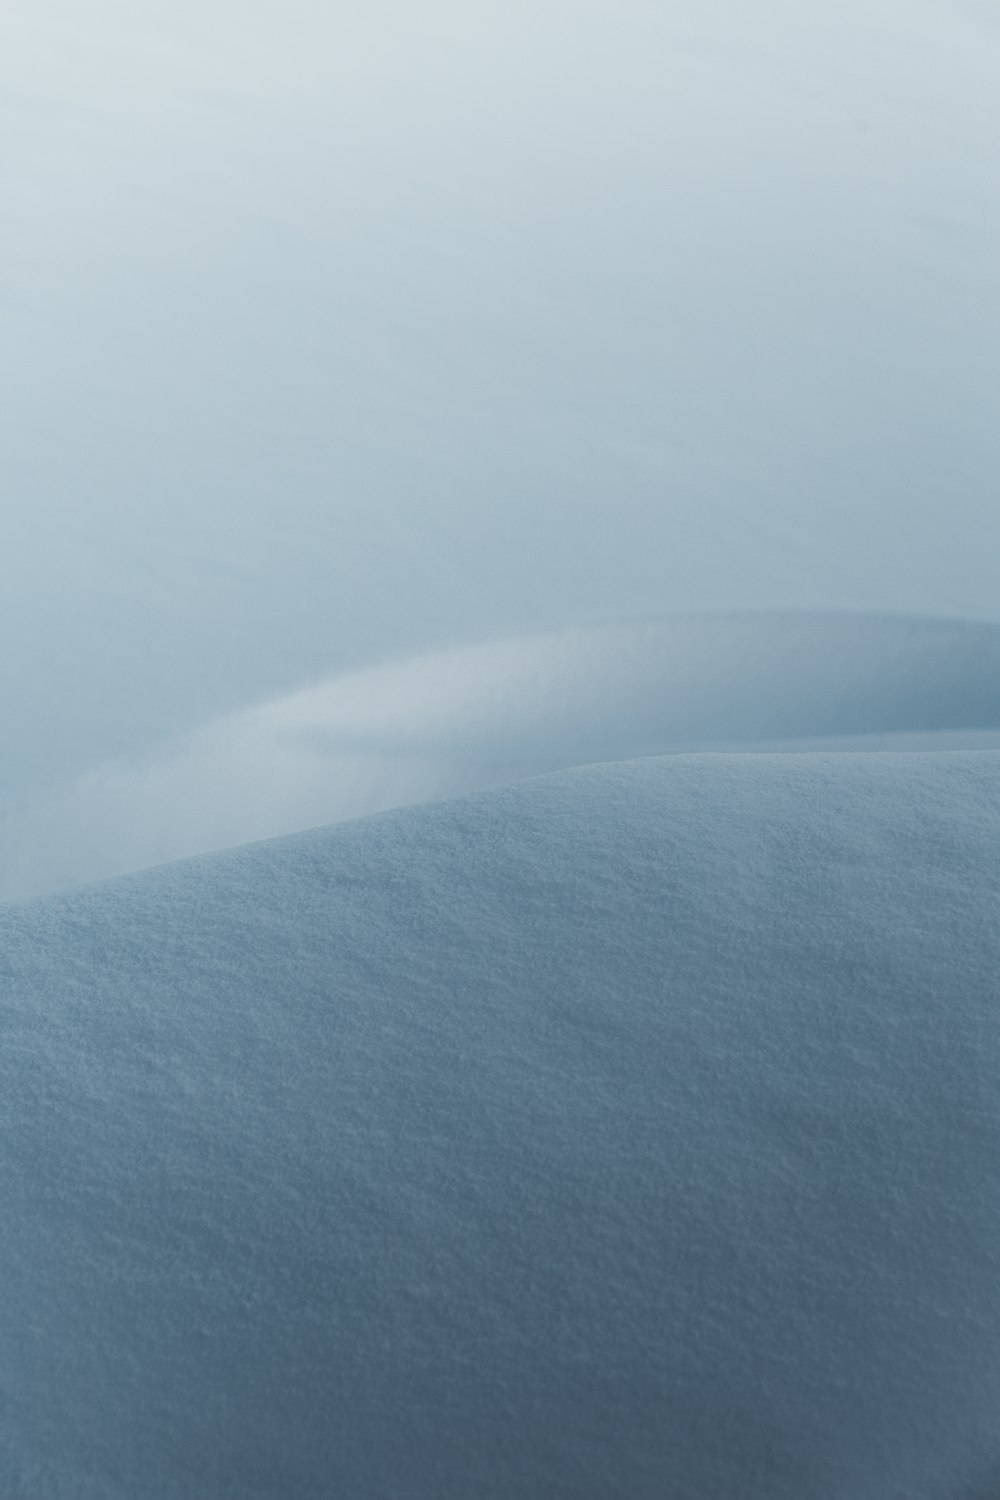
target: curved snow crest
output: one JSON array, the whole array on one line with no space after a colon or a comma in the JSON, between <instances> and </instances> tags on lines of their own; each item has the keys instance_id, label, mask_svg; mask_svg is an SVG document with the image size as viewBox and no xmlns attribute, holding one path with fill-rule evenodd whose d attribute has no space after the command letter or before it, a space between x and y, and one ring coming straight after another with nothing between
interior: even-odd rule
<instances>
[{"instance_id":1,"label":"curved snow crest","mask_svg":"<svg viewBox=\"0 0 1000 1500\"><path fill-rule=\"evenodd\" d=\"M274 701L248 716L280 737L305 736L337 746L377 753L462 748L534 755L541 749L591 759L681 744L895 731L993 727L1000 722L1000 626L919 618L825 613L776 612L665 617L609 626L586 627L438 653L345 676Z\"/></svg>"},{"instance_id":2,"label":"curved snow crest","mask_svg":"<svg viewBox=\"0 0 1000 1500\"><path fill-rule=\"evenodd\" d=\"M5 858L0 895L8 899L410 803L434 800L577 764L685 749L746 747L789 739L819 741L845 736L996 728L1000 723L1000 625L824 612L679 616L576 629L454 649L348 674L214 722L147 762L109 764L54 792L2 829Z\"/></svg>"}]
</instances>

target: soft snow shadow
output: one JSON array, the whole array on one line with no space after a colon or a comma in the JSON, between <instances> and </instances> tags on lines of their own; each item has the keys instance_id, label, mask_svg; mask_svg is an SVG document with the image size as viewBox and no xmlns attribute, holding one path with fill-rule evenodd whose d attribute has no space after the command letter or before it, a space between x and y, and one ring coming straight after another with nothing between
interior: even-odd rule
<instances>
[{"instance_id":1,"label":"soft snow shadow","mask_svg":"<svg viewBox=\"0 0 1000 1500\"><path fill-rule=\"evenodd\" d=\"M465 647L342 676L209 725L148 762L104 765L24 810L0 831L5 853L0 895L13 898L209 850L466 791L575 764L683 749L849 741L858 736L930 735L948 747L947 732L1000 728L1000 625L849 614L773 614L668 617Z\"/></svg>"}]
</instances>

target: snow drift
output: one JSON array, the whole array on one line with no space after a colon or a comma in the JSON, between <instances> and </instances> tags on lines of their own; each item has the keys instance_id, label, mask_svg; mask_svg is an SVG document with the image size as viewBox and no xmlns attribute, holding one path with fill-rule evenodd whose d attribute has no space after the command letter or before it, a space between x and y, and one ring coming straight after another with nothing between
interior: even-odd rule
<instances>
[{"instance_id":1,"label":"snow drift","mask_svg":"<svg viewBox=\"0 0 1000 1500\"><path fill-rule=\"evenodd\" d=\"M409 1500L689 1500L980 1500L1000 1482L1000 1026L1000 756L989 754L684 756L594 767L201 859L0 913L3 1076L0 1092L0 1391L0 1491L33 1500L405 1497Z\"/></svg>"},{"instance_id":2,"label":"snow drift","mask_svg":"<svg viewBox=\"0 0 1000 1500\"><path fill-rule=\"evenodd\" d=\"M791 612L670 617L572 630L457 649L348 674L218 721L148 760L106 764L0 822L0 896L13 897L122 873L167 860L416 802L438 799L581 763L670 750L803 739L1000 728L1000 626L916 618Z\"/></svg>"}]
</instances>

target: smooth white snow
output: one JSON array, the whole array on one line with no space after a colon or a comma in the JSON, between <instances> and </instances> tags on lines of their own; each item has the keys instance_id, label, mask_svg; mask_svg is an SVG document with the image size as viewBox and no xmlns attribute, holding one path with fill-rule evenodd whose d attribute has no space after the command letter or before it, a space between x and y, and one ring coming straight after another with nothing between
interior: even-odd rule
<instances>
[{"instance_id":1,"label":"smooth white snow","mask_svg":"<svg viewBox=\"0 0 1000 1500\"><path fill-rule=\"evenodd\" d=\"M117 874L176 858L420 801L432 800L575 764L685 748L759 744L797 738L805 744L869 744L874 736L930 735L936 747L965 744L967 731L1000 733L1000 625L872 616L760 613L665 618L489 643L346 675L214 723L152 757L103 765L0 820L0 898L17 897Z\"/></svg>"},{"instance_id":2,"label":"smooth white snow","mask_svg":"<svg viewBox=\"0 0 1000 1500\"><path fill-rule=\"evenodd\" d=\"M0 913L3 1078L0 1082L0 1492L17 1500L328 1500L511 1500L704 1500L988 1500L1000 1481L1000 754L684 756L594 767L221 854Z\"/></svg>"}]
</instances>

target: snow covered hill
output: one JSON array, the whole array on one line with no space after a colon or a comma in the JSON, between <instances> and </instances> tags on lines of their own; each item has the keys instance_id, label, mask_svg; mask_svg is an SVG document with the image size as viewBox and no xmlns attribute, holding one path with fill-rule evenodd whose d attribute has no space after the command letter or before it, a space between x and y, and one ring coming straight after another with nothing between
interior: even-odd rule
<instances>
[{"instance_id":1,"label":"snow covered hill","mask_svg":"<svg viewBox=\"0 0 1000 1500\"><path fill-rule=\"evenodd\" d=\"M35 895L176 859L422 801L437 800L580 764L687 749L758 748L793 738L809 748L889 744L899 748L986 748L1000 743L1000 624L824 612L727 613L664 617L488 642L347 674L213 722L160 747L159 754L107 762L0 817L0 900Z\"/></svg>"},{"instance_id":2,"label":"snow covered hill","mask_svg":"<svg viewBox=\"0 0 1000 1500\"><path fill-rule=\"evenodd\" d=\"M0 1097L0 1493L12 1500L472 1500L983 1500L1000 1492L1000 755L695 755L597 766L187 862L25 907L0 908L0 994L4 1027Z\"/></svg>"}]
</instances>

